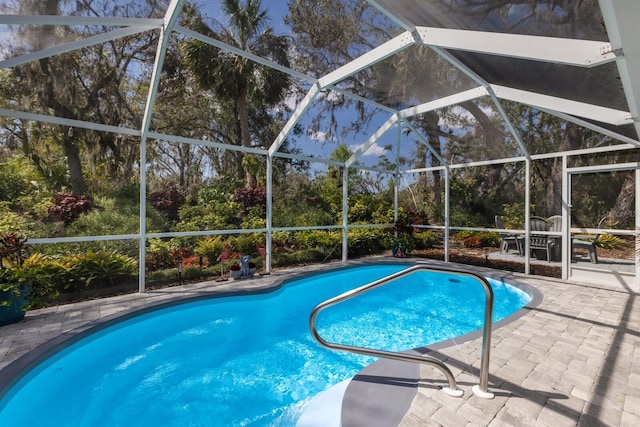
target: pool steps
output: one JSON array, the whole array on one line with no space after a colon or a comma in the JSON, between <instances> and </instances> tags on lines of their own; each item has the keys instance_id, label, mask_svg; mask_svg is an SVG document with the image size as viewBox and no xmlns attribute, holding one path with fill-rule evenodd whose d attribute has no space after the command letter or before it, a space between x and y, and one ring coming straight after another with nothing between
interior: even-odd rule
<instances>
[{"instance_id":1,"label":"pool steps","mask_svg":"<svg viewBox=\"0 0 640 427\"><path fill-rule=\"evenodd\" d=\"M347 379L317 394L306 407L297 422L295 427L341 427L341 415L342 401L348 385L351 379Z\"/></svg>"}]
</instances>

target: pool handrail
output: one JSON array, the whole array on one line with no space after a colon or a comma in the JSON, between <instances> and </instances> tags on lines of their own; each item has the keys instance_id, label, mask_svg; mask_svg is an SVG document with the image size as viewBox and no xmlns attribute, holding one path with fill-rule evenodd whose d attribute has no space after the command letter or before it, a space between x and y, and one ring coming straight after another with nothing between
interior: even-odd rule
<instances>
[{"instance_id":1,"label":"pool handrail","mask_svg":"<svg viewBox=\"0 0 640 427\"><path fill-rule=\"evenodd\" d=\"M472 387L474 394L483 398L491 398L495 397L488 389L488 376L490 352L491 333L494 295L491 286L486 278L473 272L446 267L418 264L387 276L323 301L312 310L309 320L309 324L312 335L320 345L330 349L377 357L418 363L430 365L440 370L446 376L450 386L442 389L448 394L457 397L462 396L463 392L458 388L454 377L451 371L441 360L425 355L417 355L401 352L397 352L353 346L329 342L321 337L316 328L316 316L324 309L383 285L418 271L422 271L452 273L473 278L481 283L485 291L485 312L483 330L483 338L479 384Z\"/></svg>"}]
</instances>

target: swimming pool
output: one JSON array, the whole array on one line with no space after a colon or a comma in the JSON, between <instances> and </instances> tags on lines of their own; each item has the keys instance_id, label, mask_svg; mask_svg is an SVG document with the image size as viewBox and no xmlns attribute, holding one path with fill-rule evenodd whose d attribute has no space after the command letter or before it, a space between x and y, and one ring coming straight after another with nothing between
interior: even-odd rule
<instances>
[{"instance_id":1,"label":"swimming pool","mask_svg":"<svg viewBox=\"0 0 640 427\"><path fill-rule=\"evenodd\" d=\"M218 298L189 302L138 316L99 331L62 350L26 374L0 402L0 425L41 425L45 416L47 425L293 425L306 404L315 394L355 374L374 359L322 349L312 340L308 328L308 316L314 306L327 298L403 269L406 265L370 265L331 271L291 282L273 292L253 295ZM484 292L477 282L440 274L416 273L402 281L375 290L355 300L328 309L318 319L318 329L326 338L349 344L395 350L409 349L448 339L482 327ZM495 298L494 321L503 318L527 303L527 294L493 280Z\"/></svg>"}]
</instances>

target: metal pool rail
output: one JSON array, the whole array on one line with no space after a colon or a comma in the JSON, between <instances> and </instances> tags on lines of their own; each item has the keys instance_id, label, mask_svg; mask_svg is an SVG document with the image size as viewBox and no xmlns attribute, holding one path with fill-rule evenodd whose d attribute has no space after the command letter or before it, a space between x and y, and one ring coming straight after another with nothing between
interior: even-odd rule
<instances>
[{"instance_id":1,"label":"metal pool rail","mask_svg":"<svg viewBox=\"0 0 640 427\"><path fill-rule=\"evenodd\" d=\"M440 272L466 276L476 279L483 286L486 296L480 374L478 385L473 386L473 393L482 398L494 398L493 392L488 391L488 374L490 354L491 327L493 308L493 291L487 279L475 273L449 268L421 265L415 265L329 299L319 304L312 310L309 321L310 329L313 336L322 346L334 350L349 352L376 357L419 363L432 366L440 370L448 380L449 386L442 389L451 396L459 397L463 395L463 391L458 388L454 377L451 371L441 360L425 355L416 355L400 352L396 352L332 343L323 339L316 330L316 316L324 309L354 297L418 271Z\"/></svg>"}]
</instances>

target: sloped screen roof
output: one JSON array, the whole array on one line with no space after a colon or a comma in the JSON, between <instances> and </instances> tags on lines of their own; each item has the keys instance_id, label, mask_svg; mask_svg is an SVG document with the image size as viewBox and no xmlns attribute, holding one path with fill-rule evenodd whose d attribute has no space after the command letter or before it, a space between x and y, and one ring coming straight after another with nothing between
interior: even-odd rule
<instances>
[{"instance_id":1,"label":"sloped screen roof","mask_svg":"<svg viewBox=\"0 0 640 427\"><path fill-rule=\"evenodd\" d=\"M454 0L384 0L373 2L384 12L410 32L421 28L428 35L432 28L494 33L498 36L484 46L489 50L500 49L511 43L510 39L498 37L502 35L516 35L533 36L531 43L549 43L549 51L555 45L553 38L559 43L568 40L611 43L607 31L607 24L600 5L611 15L615 12L633 15L634 11L610 6L605 2L590 0L580 2L560 1ZM625 112L631 109L619 70L620 62L606 61L589 66L580 66L547 60L539 60L527 52L527 42L515 47L516 54L485 54L470 44L467 49L462 41L457 49L440 46L435 47L458 63L458 67L475 76L480 82L621 111ZM575 111L563 111L599 126L636 140L639 136L631 122L611 124L605 115L586 117ZM619 50L616 54L619 59L623 55ZM606 54L606 48L599 53ZM427 36L426 44L430 44Z\"/></svg>"}]
</instances>

